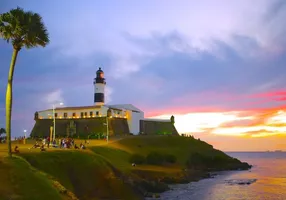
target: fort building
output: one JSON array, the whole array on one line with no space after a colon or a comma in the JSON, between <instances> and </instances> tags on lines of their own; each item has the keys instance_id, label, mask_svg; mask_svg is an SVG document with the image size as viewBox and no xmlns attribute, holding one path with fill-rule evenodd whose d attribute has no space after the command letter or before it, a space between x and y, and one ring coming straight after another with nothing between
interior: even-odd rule
<instances>
[{"instance_id":1,"label":"fort building","mask_svg":"<svg viewBox=\"0 0 286 200\"><path fill-rule=\"evenodd\" d=\"M34 118L35 124L31 132L31 136L45 137L50 135L51 129L55 126L56 136L81 137L105 135L122 135L131 134L135 135L142 134L178 134L171 116L171 118L166 120L158 119L152 119L144 118L144 112L138 108L131 104L121 104L109 105L105 104L105 91L106 81L104 77L104 73L100 67L96 73L96 77L93 82L94 86L94 101L93 105L76 107L57 107L35 112Z\"/></svg>"}]
</instances>

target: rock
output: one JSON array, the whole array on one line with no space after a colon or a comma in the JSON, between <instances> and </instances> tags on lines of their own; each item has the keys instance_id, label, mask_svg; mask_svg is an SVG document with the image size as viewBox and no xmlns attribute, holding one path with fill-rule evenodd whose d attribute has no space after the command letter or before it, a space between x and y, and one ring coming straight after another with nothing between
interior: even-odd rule
<instances>
[{"instance_id":1,"label":"rock","mask_svg":"<svg viewBox=\"0 0 286 200\"><path fill-rule=\"evenodd\" d=\"M255 182L256 182L257 179L233 179L229 180L225 180L225 183L229 185L249 185Z\"/></svg>"}]
</instances>

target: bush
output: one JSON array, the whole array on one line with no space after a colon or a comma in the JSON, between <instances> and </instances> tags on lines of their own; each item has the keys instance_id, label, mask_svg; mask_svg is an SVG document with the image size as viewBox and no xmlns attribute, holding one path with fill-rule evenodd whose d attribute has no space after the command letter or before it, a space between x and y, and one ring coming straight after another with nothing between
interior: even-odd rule
<instances>
[{"instance_id":1,"label":"bush","mask_svg":"<svg viewBox=\"0 0 286 200\"><path fill-rule=\"evenodd\" d=\"M145 157L139 154L133 154L130 158L130 163L141 164L145 163L146 161Z\"/></svg>"},{"instance_id":2,"label":"bush","mask_svg":"<svg viewBox=\"0 0 286 200\"><path fill-rule=\"evenodd\" d=\"M208 167L209 163L209 158L206 156L202 154L196 152L196 153L191 154L188 160L187 161L187 166L190 167L199 168L203 168Z\"/></svg>"},{"instance_id":3,"label":"bush","mask_svg":"<svg viewBox=\"0 0 286 200\"><path fill-rule=\"evenodd\" d=\"M176 156L170 154L166 154L168 155L165 155L165 161L168 163L176 163L177 159Z\"/></svg>"},{"instance_id":4,"label":"bush","mask_svg":"<svg viewBox=\"0 0 286 200\"><path fill-rule=\"evenodd\" d=\"M84 134L79 138L83 139L104 139L105 138L105 134L103 133L89 133L88 135L84 135Z\"/></svg>"},{"instance_id":5,"label":"bush","mask_svg":"<svg viewBox=\"0 0 286 200\"><path fill-rule=\"evenodd\" d=\"M157 165L162 165L165 161L165 156L162 154L156 152L152 152L148 154L146 158L146 160L148 164Z\"/></svg>"},{"instance_id":6,"label":"bush","mask_svg":"<svg viewBox=\"0 0 286 200\"><path fill-rule=\"evenodd\" d=\"M225 170L238 168L241 166L241 162L239 160L231 158L225 155L212 155L197 153L198 152L191 154L188 160L187 161L187 167L191 168L200 169L206 169L221 170Z\"/></svg>"},{"instance_id":7,"label":"bush","mask_svg":"<svg viewBox=\"0 0 286 200\"><path fill-rule=\"evenodd\" d=\"M151 152L147 155L146 160L146 161L148 164L155 165L163 165L165 163L176 163L177 159L176 156L169 154L163 154L156 152Z\"/></svg>"}]
</instances>

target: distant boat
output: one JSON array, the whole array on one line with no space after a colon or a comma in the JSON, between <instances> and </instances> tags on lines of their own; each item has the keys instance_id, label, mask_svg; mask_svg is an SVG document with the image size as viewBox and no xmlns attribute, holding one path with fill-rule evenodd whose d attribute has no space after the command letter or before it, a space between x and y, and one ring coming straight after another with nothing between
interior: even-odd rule
<instances>
[{"instance_id":1,"label":"distant boat","mask_svg":"<svg viewBox=\"0 0 286 200\"><path fill-rule=\"evenodd\" d=\"M282 150L276 150L273 152L282 152Z\"/></svg>"}]
</instances>

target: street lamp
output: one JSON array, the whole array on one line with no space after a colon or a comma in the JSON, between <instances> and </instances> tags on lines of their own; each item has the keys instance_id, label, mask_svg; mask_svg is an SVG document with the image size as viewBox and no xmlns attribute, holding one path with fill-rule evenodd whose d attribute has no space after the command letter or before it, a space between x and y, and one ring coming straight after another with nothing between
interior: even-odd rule
<instances>
[{"instance_id":1,"label":"street lamp","mask_svg":"<svg viewBox=\"0 0 286 200\"><path fill-rule=\"evenodd\" d=\"M108 140L109 135L108 122L108 116L106 116L106 123L103 124L107 126L106 127L107 131L106 129L107 133L106 135L107 143L108 143L109 138Z\"/></svg>"},{"instance_id":2,"label":"street lamp","mask_svg":"<svg viewBox=\"0 0 286 200\"><path fill-rule=\"evenodd\" d=\"M26 134L27 130L24 130L24 144L26 144Z\"/></svg>"},{"instance_id":3,"label":"street lamp","mask_svg":"<svg viewBox=\"0 0 286 200\"><path fill-rule=\"evenodd\" d=\"M53 140L52 141L56 140L55 139L55 135L56 129L55 125L56 127L55 118L55 104L53 104ZM62 101L61 103L60 101L59 105L63 105Z\"/></svg>"}]
</instances>

